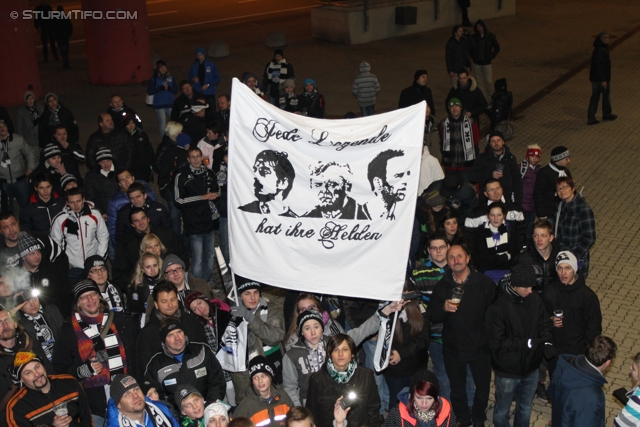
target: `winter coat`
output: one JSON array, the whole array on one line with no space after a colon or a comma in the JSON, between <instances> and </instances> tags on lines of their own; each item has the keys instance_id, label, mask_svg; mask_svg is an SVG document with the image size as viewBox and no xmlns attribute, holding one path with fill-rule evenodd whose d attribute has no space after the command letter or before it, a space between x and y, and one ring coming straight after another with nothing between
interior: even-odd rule
<instances>
[{"instance_id":1,"label":"winter coat","mask_svg":"<svg viewBox=\"0 0 640 427\"><path fill-rule=\"evenodd\" d=\"M155 401L151 400L149 397L145 396L145 401L154 405L163 413L171 424L172 427L181 427L178 421L174 416L167 402ZM112 398L110 398L108 402L108 409L106 423L105 427L120 427L119 416L119 411ZM156 427L156 424L152 418L145 412L144 421L144 427Z\"/></svg>"},{"instance_id":2,"label":"winter coat","mask_svg":"<svg viewBox=\"0 0 640 427\"><path fill-rule=\"evenodd\" d=\"M439 161L432 155L431 155L428 146L423 146L423 153L421 158L420 173L418 188L418 197L434 182L444 179L444 173Z\"/></svg>"},{"instance_id":3,"label":"winter coat","mask_svg":"<svg viewBox=\"0 0 640 427\"><path fill-rule=\"evenodd\" d=\"M42 150L45 146L52 141L56 126L61 125L65 126L68 134L67 139L70 143L75 144L79 143L79 129L75 118L72 112L65 106L59 103L59 107L58 116L59 122L56 123L52 122L52 115L51 110L46 106L39 120L38 135L39 145Z\"/></svg>"},{"instance_id":4,"label":"winter coat","mask_svg":"<svg viewBox=\"0 0 640 427\"><path fill-rule=\"evenodd\" d=\"M145 211L151 225L167 228L171 228L172 226L170 215L167 207L159 202L149 199L148 198L142 207ZM118 216L116 222L116 234L115 239L117 244L123 241L126 235L132 233L134 229L129 218L130 213L133 208L134 207L130 204L123 206L118 213Z\"/></svg>"},{"instance_id":5,"label":"winter coat","mask_svg":"<svg viewBox=\"0 0 640 427\"><path fill-rule=\"evenodd\" d=\"M39 129L39 119L44 110L42 106L34 103L39 117L34 122L33 118L25 105L20 106L17 111L16 124L15 132L23 137L29 146L34 147L39 147L38 137Z\"/></svg>"},{"instance_id":6,"label":"winter coat","mask_svg":"<svg viewBox=\"0 0 640 427\"><path fill-rule=\"evenodd\" d=\"M175 99L172 106L171 117L171 121L178 122L182 123L183 118L186 113L191 113L191 106L195 104L207 104L205 96L201 93L194 90L190 98L183 94L182 94Z\"/></svg>"},{"instance_id":7,"label":"winter coat","mask_svg":"<svg viewBox=\"0 0 640 427\"><path fill-rule=\"evenodd\" d=\"M15 183L19 179L26 179L26 174L27 170L35 170L38 165L38 160L35 151L30 147L22 136L17 134L9 134L6 140L0 142L0 157L5 165L0 166L0 183Z\"/></svg>"},{"instance_id":8,"label":"winter coat","mask_svg":"<svg viewBox=\"0 0 640 427\"><path fill-rule=\"evenodd\" d=\"M82 359L78 347L78 342L70 317L63 324L54 346L53 357L53 364L57 372L71 375L79 381L83 381L78 374L78 369L88 362ZM113 313L113 324L123 345L127 361L127 374L136 377L136 350L135 345L136 341L137 327L132 318L124 313L116 312L108 312L103 314ZM104 386L85 388L85 392L87 396L92 413L105 418L107 410L107 401Z\"/></svg>"},{"instance_id":9,"label":"winter coat","mask_svg":"<svg viewBox=\"0 0 640 427\"><path fill-rule=\"evenodd\" d=\"M84 189L87 199L93 202L98 210L103 214L106 215L108 211L109 200L116 195L121 190L116 178L115 171L110 171L106 177L100 168L97 169L88 171L86 176Z\"/></svg>"},{"instance_id":10,"label":"winter coat","mask_svg":"<svg viewBox=\"0 0 640 427\"><path fill-rule=\"evenodd\" d=\"M49 175L54 192L61 195L64 194L60 181L62 175L46 161L44 161L35 169L29 177L30 179L30 190L36 186L32 180L40 174L47 174ZM76 179L78 186L83 187L84 183L75 159L62 155L62 163L65 169L66 173L73 175Z\"/></svg>"},{"instance_id":11,"label":"winter coat","mask_svg":"<svg viewBox=\"0 0 640 427\"><path fill-rule=\"evenodd\" d=\"M295 79L295 75L293 65L284 58L279 62L275 62L275 57L273 60L266 64L263 76L263 87L267 95L277 99L283 90L283 84L286 79Z\"/></svg>"},{"instance_id":12,"label":"winter coat","mask_svg":"<svg viewBox=\"0 0 640 427\"><path fill-rule=\"evenodd\" d=\"M129 171L135 178L148 182L153 182L153 167L155 156L153 148L146 133L140 128L136 128L133 133L127 132L132 149L132 155L134 160Z\"/></svg>"},{"instance_id":13,"label":"winter coat","mask_svg":"<svg viewBox=\"0 0 640 427\"><path fill-rule=\"evenodd\" d=\"M512 92L507 90L507 82L505 78L496 80L494 84L494 92L491 96L492 106L488 113L492 125L491 129L493 130L495 126L498 122L509 120L512 114L513 98Z\"/></svg>"},{"instance_id":14,"label":"winter coat","mask_svg":"<svg viewBox=\"0 0 640 427\"><path fill-rule=\"evenodd\" d=\"M452 36L448 41L445 48L446 66L448 73L457 73L463 68L471 67L471 60L469 55L470 47L469 40L465 37L463 37L459 40Z\"/></svg>"},{"instance_id":15,"label":"winter coat","mask_svg":"<svg viewBox=\"0 0 640 427\"><path fill-rule=\"evenodd\" d=\"M116 225L118 214L121 208L131 202L126 192L121 190L117 193L109 200L107 212L107 225L112 242L115 243ZM154 193L151 189L148 183L139 179L135 181L144 184L147 197L154 201L158 201Z\"/></svg>"},{"instance_id":16,"label":"winter coat","mask_svg":"<svg viewBox=\"0 0 640 427\"><path fill-rule=\"evenodd\" d=\"M189 340L183 353L181 362L162 344L163 349L152 357L146 365L144 376L157 390L164 400L171 402L175 400L174 394L178 386L182 384L188 384L196 388L202 395L207 403L212 403L225 398L226 384L221 366L210 347L206 344Z\"/></svg>"},{"instance_id":17,"label":"winter coat","mask_svg":"<svg viewBox=\"0 0 640 427\"><path fill-rule=\"evenodd\" d=\"M201 196L210 193L219 193L216 175L209 169L203 166L197 174L195 174L189 163L180 168L176 176L174 190L176 206L181 210L183 219L184 231L187 236L199 234L206 234L219 228L219 214L212 201L206 200L202 200Z\"/></svg>"},{"instance_id":18,"label":"winter coat","mask_svg":"<svg viewBox=\"0 0 640 427\"><path fill-rule=\"evenodd\" d=\"M283 92L278 99L278 104L279 108L291 113L303 113L308 107L308 103L306 97L302 95L295 95L295 93L290 94Z\"/></svg>"},{"instance_id":19,"label":"winter coat","mask_svg":"<svg viewBox=\"0 0 640 427\"><path fill-rule=\"evenodd\" d=\"M106 112L111 116L115 127L115 129L124 129L123 122L124 118L128 116L132 117L139 128L142 128L142 125L140 117L133 108L129 107L123 103L123 107L119 110L115 110L112 106L108 107Z\"/></svg>"},{"instance_id":20,"label":"winter coat","mask_svg":"<svg viewBox=\"0 0 640 427\"><path fill-rule=\"evenodd\" d=\"M43 248L41 251L42 258L54 263L60 268L68 267L69 261L61 246L56 243L49 235L31 231L29 234L36 239ZM0 239L0 269L10 269L19 266L21 262L18 244L12 247L8 247L4 239ZM7 304L7 297L0 297L0 304Z\"/></svg>"},{"instance_id":21,"label":"winter coat","mask_svg":"<svg viewBox=\"0 0 640 427\"><path fill-rule=\"evenodd\" d=\"M173 188L167 186L173 183L173 179L178 168L187 162L187 151L177 146L176 142L170 139L166 133L163 137L161 142L156 151L156 160L155 167L158 174L158 186L161 192L169 189L173 192Z\"/></svg>"},{"instance_id":22,"label":"winter coat","mask_svg":"<svg viewBox=\"0 0 640 427\"><path fill-rule=\"evenodd\" d=\"M398 104L398 108L404 108L418 103L424 101L426 102L430 109L430 114L435 117L436 109L431 89L428 87L419 85L415 80L412 85L402 90Z\"/></svg>"},{"instance_id":23,"label":"winter coat","mask_svg":"<svg viewBox=\"0 0 640 427\"><path fill-rule=\"evenodd\" d=\"M385 427L456 427L457 425L455 414L453 413L451 404L448 400L441 396L439 399L441 409L436 417L426 424L419 421L410 414L408 408L409 391L406 389L398 395L399 401L398 405L391 409L383 425Z\"/></svg>"},{"instance_id":24,"label":"winter coat","mask_svg":"<svg viewBox=\"0 0 640 427\"><path fill-rule=\"evenodd\" d=\"M278 386L271 385L271 399L267 400L256 394L251 385L250 385L245 393L245 397L238 405L233 413L233 417L245 417L250 418L254 425L264 426L265 425L282 427L286 427L286 414L294 405L287 393Z\"/></svg>"},{"instance_id":25,"label":"winter coat","mask_svg":"<svg viewBox=\"0 0 640 427\"><path fill-rule=\"evenodd\" d=\"M53 335L55 340L59 335L64 319L58 307L54 305L41 305L42 314ZM17 312L18 322L32 337L37 337L34 323L26 318L24 312L21 310Z\"/></svg>"},{"instance_id":26,"label":"winter coat","mask_svg":"<svg viewBox=\"0 0 640 427\"><path fill-rule=\"evenodd\" d=\"M438 129L440 137L440 146L442 157L441 162L445 169L462 170L466 170L473 166L475 159L465 161L464 152L463 127L463 116L461 115L458 119L454 119L450 114L438 124ZM478 144L480 137L480 133L478 123L475 119L470 118L471 128L471 135L476 159L478 155ZM445 130L445 126L449 126L451 134L451 142L449 151L444 151Z\"/></svg>"},{"instance_id":27,"label":"winter coat","mask_svg":"<svg viewBox=\"0 0 640 427\"><path fill-rule=\"evenodd\" d=\"M500 47L495 35L493 33L489 32L483 20L477 20L474 30L480 24L484 29L484 35L482 36L476 30L471 40L472 42L471 56L474 64L481 65L490 65L492 60L496 57L500 50Z\"/></svg>"},{"instance_id":28,"label":"winter coat","mask_svg":"<svg viewBox=\"0 0 640 427\"><path fill-rule=\"evenodd\" d=\"M220 74L215 64L211 60L206 59L201 63L204 68L204 78L202 81L194 82L194 78L199 76L199 68L201 64L197 58L189 69L189 79L192 83L194 90L209 97L214 97L216 94L216 87L220 82L221 79ZM205 85L209 85L205 91L201 88Z\"/></svg>"},{"instance_id":29,"label":"winter coat","mask_svg":"<svg viewBox=\"0 0 640 427\"><path fill-rule=\"evenodd\" d=\"M286 353L283 357L283 387L296 406L301 406L306 402L310 376L314 373L309 359L309 350L304 341L304 337L299 337L295 343ZM366 339L379 331L380 323L380 317L376 313L360 326L349 330L346 334L350 336L358 346ZM325 349L331 335L323 335ZM329 328L325 325L325 331ZM324 355L327 357L331 355Z\"/></svg>"},{"instance_id":30,"label":"winter coat","mask_svg":"<svg viewBox=\"0 0 640 427\"><path fill-rule=\"evenodd\" d=\"M352 86L352 94L358 99L358 103L360 107L374 106L376 102L376 96L380 91L380 85L376 76L370 72L371 67L369 63L363 61L359 67L360 74L356 78Z\"/></svg>"},{"instance_id":31,"label":"winter coat","mask_svg":"<svg viewBox=\"0 0 640 427\"><path fill-rule=\"evenodd\" d=\"M524 252L520 254L518 262L522 262L533 266L536 275L537 285L534 289L537 291L542 292L545 286L557 279L557 275L555 262L559 249L557 242L554 239L551 243L551 251L549 257L545 260L536 249L535 242L527 247L527 248Z\"/></svg>"},{"instance_id":32,"label":"winter coat","mask_svg":"<svg viewBox=\"0 0 640 427\"><path fill-rule=\"evenodd\" d=\"M161 109L172 108L175 99L175 95L178 92L177 79L170 74L162 76L156 70L148 82L146 94L154 96L153 101L153 109ZM163 88L166 83L167 89Z\"/></svg>"},{"instance_id":33,"label":"winter coat","mask_svg":"<svg viewBox=\"0 0 640 427\"><path fill-rule=\"evenodd\" d=\"M399 317L395 328L402 328L403 341L401 344L394 339L392 343L392 349L398 352L401 358L400 362L394 365L389 364L384 373L384 377L399 378L403 378L410 377L419 370L420 366L423 362L420 358L421 352L425 349L429 347L430 335L430 329L429 320L425 311L422 314L424 325L421 331L413 337L411 335L411 326Z\"/></svg>"},{"instance_id":34,"label":"winter coat","mask_svg":"<svg viewBox=\"0 0 640 427\"><path fill-rule=\"evenodd\" d=\"M116 169L124 169L131 170L133 162L133 151L131 142L125 131L116 127L117 128L105 134L100 129L93 133L89 138L86 145L86 164L89 170L98 170L99 166L96 160L96 153L101 148L109 148L113 156L113 162Z\"/></svg>"},{"instance_id":35,"label":"winter coat","mask_svg":"<svg viewBox=\"0 0 640 427\"><path fill-rule=\"evenodd\" d=\"M595 292L586 285L583 275L579 274L574 285L564 285L558 280L552 282L544 288L542 295L548 312L552 313L556 310L563 310L563 328L552 327L553 342L559 354L563 353L576 355L585 353L588 342L602 334L602 316L599 299Z\"/></svg>"},{"instance_id":36,"label":"winter coat","mask_svg":"<svg viewBox=\"0 0 640 427\"><path fill-rule=\"evenodd\" d=\"M319 93L316 88L314 91L310 93L305 91L301 96L305 98L307 106L306 112L307 116L317 118L323 118L324 114L325 106L325 100L324 96Z\"/></svg>"},{"instance_id":37,"label":"winter coat","mask_svg":"<svg viewBox=\"0 0 640 427\"><path fill-rule=\"evenodd\" d=\"M456 98L460 100L464 112L470 112L475 121L479 123L479 118L480 114L484 113L488 106L486 99L481 91L477 86L477 82L473 76L469 76L469 81L466 87L464 88L459 87L459 80L455 84L450 90L446 98L445 107L448 111L448 104L451 99Z\"/></svg>"},{"instance_id":38,"label":"winter coat","mask_svg":"<svg viewBox=\"0 0 640 427\"><path fill-rule=\"evenodd\" d=\"M603 42L600 37L596 37L593 43L594 50L593 51L591 61L589 77L590 81L598 83L607 82L608 84L611 80L611 65L610 56L608 48L608 45Z\"/></svg>"},{"instance_id":39,"label":"winter coat","mask_svg":"<svg viewBox=\"0 0 640 427\"><path fill-rule=\"evenodd\" d=\"M596 231L594 214L582 194L576 193L573 199L569 202L562 201L558 206L555 225L555 238L559 245L560 251L567 250L573 253L578 260L581 269L585 276L588 274L589 264L589 250L596 240Z\"/></svg>"},{"instance_id":40,"label":"winter coat","mask_svg":"<svg viewBox=\"0 0 640 427\"><path fill-rule=\"evenodd\" d=\"M559 174L554 168L565 171L568 177L572 177L569 169L558 166L552 163L541 168L536 177L534 188L534 199L537 217L542 218L549 218L554 220L560 200L556 193L556 184Z\"/></svg>"},{"instance_id":41,"label":"winter coat","mask_svg":"<svg viewBox=\"0 0 640 427\"><path fill-rule=\"evenodd\" d=\"M305 406L313 413L316 427L333 427L333 410L337 399L352 390L357 390L358 396L358 403L353 405L347 415L347 424L353 426L380 427L380 398L372 371L362 366L357 367L349 381L345 384L340 384L333 380L327 370L326 362L320 371L312 375L309 380L308 398Z\"/></svg>"},{"instance_id":42,"label":"winter coat","mask_svg":"<svg viewBox=\"0 0 640 427\"><path fill-rule=\"evenodd\" d=\"M474 234L470 240L471 244L471 255L475 266L479 272L485 272L491 270L510 270L520 252L522 246L522 242L519 238L519 229L508 221L497 228L500 235L500 240L497 245L492 238L491 231L487 222L484 226L478 227L474 230Z\"/></svg>"},{"instance_id":43,"label":"winter coat","mask_svg":"<svg viewBox=\"0 0 640 427\"><path fill-rule=\"evenodd\" d=\"M522 206L524 211L531 212L535 212L535 206L534 193L535 183L537 175L541 169L541 166L538 164L532 167L527 164L526 169L524 176L522 174L523 163L522 162L518 164L518 168L520 171L520 175L522 178Z\"/></svg>"},{"instance_id":44,"label":"winter coat","mask_svg":"<svg viewBox=\"0 0 640 427\"><path fill-rule=\"evenodd\" d=\"M490 347L494 371L497 376L509 378L525 378L538 369L543 358L542 347L545 343L552 342L550 314L546 311L542 298L535 292L524 298L518 295L511 289L507 290L504 286L498 286L496 299L487 310L486 316L488 341Z\"/></svg>"},{"instance_id":45,"label":"winter coat","mask_svg":"<svg viewBox=\"0 0 640 427\"><path fill-rule=\"evenodd\" d=\"M33 273L29 273L31 282L39 285L41 292L40 301L43 306L55 305L59 310L63 317L69 316L73 303L72 288L68 278L69 264L65 255L61 255L57 261L53 262L48 259L42 259L38 269Z\"/></svg>"},{"instance_id":46,"label":"winter coat","mask_svg":"<svg viewBox=\"0 0 640 427\"><path fill-rule=\"evenodd\" d=\"M489 354L489 348L486 333L486 310L493 301L496 287L493 281L483 274L472 270L467 280L463 285L465 293L457 311L453 314L444 310L444 301L451 298L453 288L459 286L454 280L450 269L437 284L432 294L430 303L427 309L429 320L433 323L443 323L443 354L447 357L451 357L461 361L471 361Z\"/></svg>"},{"instance_id":47,"label":"winter coat","mask_svg":"<svg viewBox=\"0 0 640 427\"><path fill-rule=\"evenodd\" d=\"M181 118L181 122L183 125L183 133L187 134L190 138L192 144L197 144L197 140L198 141L206 136L207 130L207 119L203 117L199 117L192 113L184 113Z\"/></svg>"},{"instance_id":48,"label":"winter coat","mask_svg":"<svg viewBox=\"0 0 640 427\"><path fill-rule=\"evenodd\" d=\"M513 202L517 205L521 205L523 197L523 185L521 176L515 156L510 151L508 147L504 145L503 152L500 156L496 156L490 146L487 146L486 150L478 156L474 164L469 173L469 181L479 185L482 189L487 180L491 179L498 163L503 164L503 175L499 180L506 201ZM486 201L484 194L480 198L480 202Z\"/></svg>"},{"instance_id":49,"label":"winter coat","mask_svg":"<svg viewBox=\"0 0 640 427\"><path fill-rule=\"evenodd\" d=\"M548 389L548 393L551 398L552 406L552 426L557 427L579 427L583 426L598 427L604 427L606 414L605 405L605 395L602 388L607 382L603 374L590 364L584 355L574 356L566 354L559 356L557 366L554 372L553 378Z\"/></svg>"},{"instance_id":50,"label":"winter coat","mask_svg":"<svg viewBox=\"0 0 640 427\"><path fill-rule=\"evenodd\" d=\"M28 231L33 230L45 234L49 234L54 217L61 212L67 202L58 197L57 193L52 193L48 202L43 202L36 193L30 196L28 204L22 207L20 213L20 226L22 231Z\"/></svg>"}]
</instances>

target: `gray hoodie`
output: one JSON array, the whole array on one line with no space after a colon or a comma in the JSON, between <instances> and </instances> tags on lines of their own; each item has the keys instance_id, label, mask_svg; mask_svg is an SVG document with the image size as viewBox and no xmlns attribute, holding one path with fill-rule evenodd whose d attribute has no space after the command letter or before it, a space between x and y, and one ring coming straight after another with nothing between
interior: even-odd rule
<instances>
[{"instance_id":1,"label":"gray hoodie","mask_svg":"<svg viewBox=\"0 0 640 427\"><path fill-rule=\"evenodd\" d=\"M352 86L352 94L357 97L358 101L360 107L366 107L375 105L376 101L376 96L380 91L380 86L377 77L369 71L371 68L369 63L363 61L359 67L360 73L356 78Z\"/></svg>"}]
</instances>

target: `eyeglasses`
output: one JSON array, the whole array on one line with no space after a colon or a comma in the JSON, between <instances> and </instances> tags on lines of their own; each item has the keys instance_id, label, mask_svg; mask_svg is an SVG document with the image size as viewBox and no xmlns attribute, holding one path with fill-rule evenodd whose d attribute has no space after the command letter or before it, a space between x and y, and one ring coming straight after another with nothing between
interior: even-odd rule
<instances>
[{"instance_id":1,"label":"eyeglasses","mask_svg":"<svg viewBox=\"0 0 640 427\"><path fill-rule=\"evenodd\" d=\"M570 186L565 184L566 185L560 186L559 187L558 185L557 190L565 190L571 188Z\"/></svg>"},{"instance_id":2,"label":"eyeglasses","mask_svg":"<svg viewBox=\"0 0 640 427\"><path fill-rule=\"evenodd\" d=\"M106 272L106 268L104 267L96 267L98 268L93 268L88 272L91 274L100 274Z\"/></svg>"},{"instance_id":3,"label":"eyeglasses","mask_svg":"<svg viewBox=\"0 0 640 427\"><path fill-rule=\"evenodd\" d=\"M435 251L445 251L447 248L447 246L445 245L441 246L437 246L439 247L434 246L430 246L429 249Z\"/></svg>"},{"instance_id":4,"label":"eyeglasses","mask_svg":"<svg viewBox=\"0 0 640 427\"><path fill-rule=\"evenodd\" d=\"M169 276L176 275L182 272L183 270L182 266L177 268L172 270L166 270L165 272L165 276Z\"/></svg>"}]
</instances>

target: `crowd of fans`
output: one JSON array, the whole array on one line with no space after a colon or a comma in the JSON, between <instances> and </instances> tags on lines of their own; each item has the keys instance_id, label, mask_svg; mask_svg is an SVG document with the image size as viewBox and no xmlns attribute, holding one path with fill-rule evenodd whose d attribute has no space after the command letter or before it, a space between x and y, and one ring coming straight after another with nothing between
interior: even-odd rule
<instances>
[{"instance_id":1,"label":"crowd of fans","mask_svg":"<svg viewBox=\"0 0 640 427\"><path fill-rule=\"evenodd\" d=\"M148 101L156 113L162 141L154 151L139 114L114 95L82 150L79 129L72 111L53 93L45 94L43 109L27 91L14 128L9 115L0 117L1 169L0 270L0 410L10 426L222 426L281 425L304 427L388 426L477 426L485 423L493 370L495 390L494 425L508 427L512 401L516 403L514 426L529 426L534 395L552 403L553 425L605 425L604 374L616 353L616 344L602 335L602 316L597 295L587 285L590 249L596 240L594 215L569 172L570 150L562 145L551 150L549 164L542 166L542 148L531 144L520 163L497 126L509 118L512 98L501 79L492 91L491 61L500 50L496 39L479 20L473 38L465 37L462 27L455 27L446 51L452 87L445 101L447 116L438 122L442 163L428 152L436 111L426 70L415 71L413 84L400 93L399 108L426 101L427 115L419 191L403 300L394 303L288 291L283 310L270 304L259 281L236 277L238 304L216 294L210 280L216 264L229 262L226 190L230 95L215 93L221 75L200 47L186 79L178 81L161 59L147 86ZM303 81L303 92L296 96L294 69L278 48L264 70L262 83L249 71L241 79L256 95L288 112L323 118L325 103L312 78ZM246 370L237 372L223 370L218 358L228 326L246 321ZM364 116L373 114L380 83L364 61L352 88ZM373 372L380 325L390 319L396 323L386 370ZM638 355L631 366L635 388L615 425L638 425ZM480 115L488 114L492 125L480 154ZM160 195L149 186L156 178Z\"/></svg>"}]
</instances>

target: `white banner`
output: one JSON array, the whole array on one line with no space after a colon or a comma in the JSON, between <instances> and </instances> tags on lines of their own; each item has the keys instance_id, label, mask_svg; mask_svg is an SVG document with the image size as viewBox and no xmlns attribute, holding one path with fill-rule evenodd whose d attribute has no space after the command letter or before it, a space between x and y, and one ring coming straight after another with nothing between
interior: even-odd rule
<instances>
[{"instance_id":1,"label":"white banner","mask_svg":"<svg viewBox=\"0 0 640 427\"><path fill-rule=\"evenodd\" d=\"M310 292L386 300L399 300L404 283L415 211L426 108L424 103L393 112L363 118L343 120L324 120L288 113L262 100L235 78L232 87L232 105L229 141L229 193L228 206L231 265L237 275L279 287Z\"/></svg>"}]
</instances>

